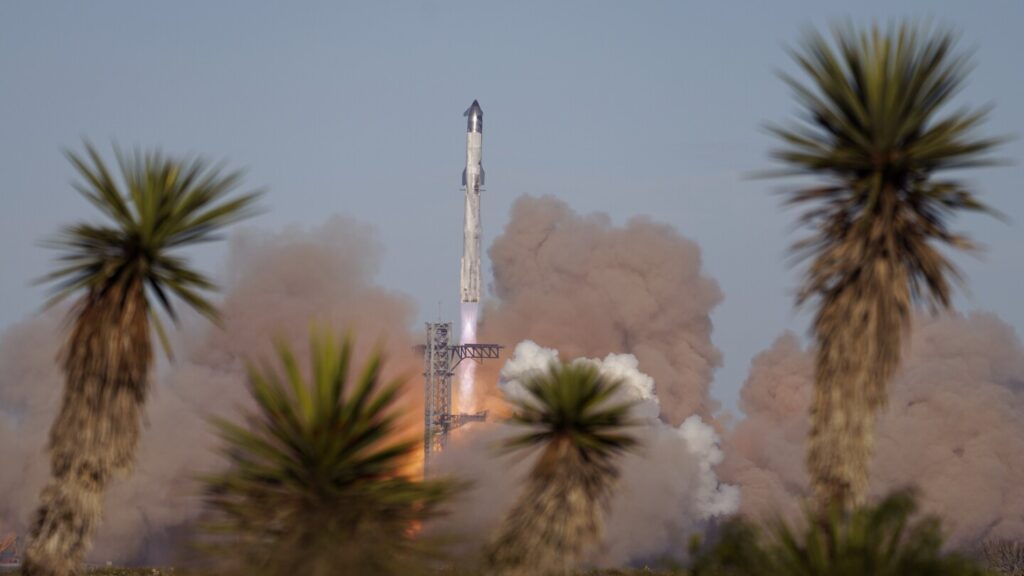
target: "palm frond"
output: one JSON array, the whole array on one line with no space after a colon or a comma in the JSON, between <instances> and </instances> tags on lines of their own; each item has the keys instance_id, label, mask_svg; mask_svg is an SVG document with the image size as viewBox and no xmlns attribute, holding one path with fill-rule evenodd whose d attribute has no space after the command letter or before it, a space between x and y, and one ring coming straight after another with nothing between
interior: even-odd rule
<instances>
[{"instance_id":1,"label":"palm frond","mask_svg":"<svg viewBox=\"0 0 1024 576\"><path fill-rule=\"evenodd\" d=\"M73 183L74 188L110 220L107 224L80 223L66 227L62 233L44 244L61 252L57 268L38 281L54 285L48 305L52 305L83 290L100 294L117 284L138 282L146 286L151 317L161 308L177 323L174 301L180 300L210 319L217 321L216 309L204 293L216 288L205 275L193 270L185 259L172 253L176 249L215 239L224 227L254 214L259 191L233 194L241 182L241 172L223 172L222 166L209 167L202 159L176 159L157 152L124 152L114 147L121 179L116 179L96 149L86 141L84 156L67 150L66 155L78 174L80 181ZM169 353L164 334L161 339Z\"/></svg>"},{"instance_id":2,"label":"palm frond","mask_svg":"<svg viewBox=\"0 0 1024 576\"><path fill-rule=\"evenodd\" d=\"M345 552L339 561L347 562L354 545L386 554L405 554L410 543L409 532L413 525L437 515L440 506L459 485L449 481L416 481L405 473L419 441L402 437L395 405L404 380L382 380L383 360L379 352L370 356L355 381L349 381L353 342L348 336L340 343L329 333L314 331L311 337L310 370L304 373L288 343L278 342L275 350L280 369L267 364L249 367L249 387L256 409L244 415L242 424L222 419L214 420L228 468L204 479L206 503L219 517L210 529L231 535L231 546L265 548L282 554L282 558L267 560L274 575L314 560L321 543ZM300 534L308 535L305 540L294 538Z\"/></svg>"},{"instance_id":3,"label":"palm frond","mask_svg":"<svg viewBox=\"0 0 1024 576\"><path fill-rule=\"evenodd\" d=\"M629 412L635 403L626 401L613 402L622 385L601 375L596 367L582 363L563 364L555 362L544 371L536 372L522 384L527 396L511 400L515 412L509 419L510 423L526 428L530 431L513 436L505 442L505 450L514 450L536 446L562 439L569 440L574 449L594 460L607 459L636 446L636 438L621 431L634 423L629 419Z\"/></svg>"},{"instance_id":4,"label":"palm frond","mask_svg":"<svg viewBox=\"0 0 1024 576\"><path fill-rule=\"evenodd\" d=\"M994 164L990 152L1006 139L976 135L990 109L960 109L939 116L964 85L970 68L969 54L957 54L954 34L907 26L859 30L849 25L835 27L832 41L813 31L790 53L808 80L782 75L802 107L799 123L768 128L782 143L771 155L790 169L787 174L802 173L824 179L822 185L790 192L787 204L808 206L801 220L814 228L814 234L793 246L798 258L822 258L851 242L875 243L863 252L867 258L884 250L887 245L867 233L870 223L884 217L898 221L885 234L898 237L888 245L897 251L886 256L906 264L912 284L932 288L915 292L915 300L943 305L949 299L947 286L929 273L953 271L943 255L917 253L916 249L934 242L965 250L971 246L963 235L950 232L949 220L958 211L990 211L971 190L954 182L932 183L937 172ZM823 293L849 276L849 269L828 267L809 270L806 280L810 293ZM933 260L937 255L944 263L926 269L914 264Z\"/></svg>"}]
</instances>

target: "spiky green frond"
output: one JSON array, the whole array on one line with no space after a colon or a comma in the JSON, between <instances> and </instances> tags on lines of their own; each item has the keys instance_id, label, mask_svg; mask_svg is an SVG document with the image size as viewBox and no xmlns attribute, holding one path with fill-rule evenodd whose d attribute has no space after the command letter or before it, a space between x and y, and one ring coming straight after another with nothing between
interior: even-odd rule
<instances>
[{"instance_id":1,"label":"spiky green frond","mask_svg":"<svg viewBox=\"0 0 1024 576\"><path fill-rule=\"evenodd\" d=\"M159 307L176 320L172 297L176 297L208 318L217 320L216 310L204 294L215 286L208 277L192 268L175 251L186 246L218 239L218 233L226 226L252 215L259 191L232 195L241 183L241 172L224 172L221 166L210 166L200 158L182 159L165 156L159 152L134 152L126 154L115 148L120 178L116 178L93 146L87 142L85 156L68 151L66 155L81 179L73 184L75 189L101 211L109 222L103 224L81 223L69 226L47 245L61 251L56 269L40 280L53 283L54 291L50 305L84 289L98 298L116 285L144 284L148 292L147 304L161 331L155 311Z\"/></svg>"},{"instance_id":2,"label":"spiky green frond","mask_svg":"<svg viewBox=\"0 0 1024 576\"><path fill-rule=\"evenodd\" d=\"M397 402L404 380L382 381L383 360L379 352L372 355L353 378L352 341L346 338L340 345L329 333L313 333L310 368L305 374L287 343L276 346L280 370L270 365L250 366L248 382L256 409L246 414L243 423L221 419L214 421L222 441L228 469L205 480L206 503L220 518L210 528L236 537L231 546L256 545L268 553L287 555L290 563L327 545L340 563L363 553L350 547L357 543L369 550L400 552L414 524L438 514L438 507L456 488L449 481L415 481L406 472L419 441L401 438ZM276 568L289 568L272 558L261 558Z\"/></svg>"},{"instance_id":3,"label":"spiky green frond","mask_svg":"<svg viewBox=\"0 0 1024 576\"><path fill-rule=\"evenodd\" d=\"M950 298L949 278L957 277L952 264L936 249L936 244L966 249L973 247L968 238L950 230L949 221L956 212L988 210L970 189L955 179L935 179L939 172L992 164L991 150L1003 140L977 135L989 110L944 110L963 87L970 65L968 55L956 52L956 38L950 33L904 25L885 29L877 26L859 31L850 26L835 28L832 42L817 33L808 34L800 48L791 52L806 81L784 74L801 107L801 122L786 127L774 126L769 128L783 143L772 155L789 169L783 173L811 175L822 182L789 193L789 203L807 207L802 220L814 227L814 235L794 245L796 256L816 258L809 270L800 299L831 293L850 281L860 267L881 253L907 269L907 283L914 299L946 307ZM872 233L881 220L887 229L882 233Z\"/></svg>"},{"instance_id":4,"label":"spiky green frond","mask_svg":"<svg viewBox=\"0 0 1024 576\"><path fill-rule=\"evenodd\" d=\"M530 430L512 437L505 444L506 449L511 450L544 445L564 439L587 460L603 461L636 446L636 439L623 430L632 424L628 414L634 403L615 399L623 384L601 375L597 367L584 363L563 364L554 362L544 371L537 371L522 384L527 396L511 400L515 411L508 421Z\"/></svg>"}]
</instances>

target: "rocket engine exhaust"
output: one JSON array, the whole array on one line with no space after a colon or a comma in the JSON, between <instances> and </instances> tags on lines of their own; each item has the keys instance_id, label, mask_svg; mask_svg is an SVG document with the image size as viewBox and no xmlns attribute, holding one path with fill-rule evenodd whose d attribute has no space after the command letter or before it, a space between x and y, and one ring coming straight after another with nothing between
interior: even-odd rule
<instances>
[{"instance_id":1,"label":"rocket engine exhaust","mask_svg":"<svg viewBox=\"0 0 1024 576\"><path fill-rule=\"evenodd\" d=\"M464 114L467 118L467 132L466 165L461 179L465 190L464 240L460 280L461 316L460 344L475 344L479 310L481 265L480 260L481 231L480 212L480 194L484 181L484 171L482 167L482 151L483 111L475 99ZM470 412L475 408L473 394L476 364L472 361L461 364L459 378L459 403L461 411Z\"/></svg>"},{"instance_id":2,"label":"rocket engine exhaust","mask_svg":"<svg viewBox=\"0 0 1024 576\"><path fill-rule=\"evenodd\" d=\"M474 396L475 374L477 363L473 361L467 361L459 365L459 411L465 413L475 412L477 407ZM462 302L461 307L461 319L460 344L477 344L476 334L478 322L478 314L479 306L478 302Z\"/></svg>"}]
</instances>

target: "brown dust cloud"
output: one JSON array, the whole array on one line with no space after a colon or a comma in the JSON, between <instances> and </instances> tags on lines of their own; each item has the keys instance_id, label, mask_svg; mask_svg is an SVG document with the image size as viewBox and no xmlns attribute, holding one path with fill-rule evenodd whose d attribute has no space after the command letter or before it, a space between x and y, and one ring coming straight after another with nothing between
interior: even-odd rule
<instances>
[{"instance_id":1,"label":"brown dust cloud","mask_svg":"<svg viewBox=\"0 0 1024 576\"><path fill-rule=\"evenodd\" d=\"M482 365L477 374L478 392L496 420L506 410L502 399L515 379L515 366L553 354L564 360L585 358L631 380L643 400L645 450L624 461L623 479L609 518L608 541L595 561L609 563L656 557L683 546L681 538L735 509L757 515L796 512L807 487L803 461L807 401L811 384L811 356L794 335L783 334L753 361L741 394L742 417L729 431L711 394L712 378L723 357L713 343L711 314L724 295L702 268L700 247L669 226L638 217L618 226L604 214L579 214L561 200L525 196L515 203L507 225L488 251L495 272L477 340L506 345L503 362ZM242 230L232 238L223 271L223 329L189 318L175 335L175 362L162 362L156 374L136 471L108 494L105 516L91 560L156 564L174 562L201 511L195 477L220 465L208 418L236 415L248 402L244 381L245 359L270 358L274 338L288 339L301 355L312 322L356 333L359 358L379 343L389 356L389 375L418 375L423 369L411 348L423 337L412 298L381 286L376 279L384 248L369 225L336 216L317 227L276 231ZM913 482L921 487L925 508L943 514L956 545L970 545L986 537L1024 537L1024 349L1010 327L989 313L918 319L888 409L880 417L872 488L875 495ZM0 529L24 532L47 472L46 433L59 402L62 382L54 360L61 344L62 314L51 310L11 327L0 338ZM441 464L445 471L485 480L462 496L464 503L438 529L458 534L493 526L501 509L515 494L515 477L488 447L504 433L501 425L488 423L459 430ZM410 435L420 433L422 398L421 378L412 378L404 399Z\"/></svg>"},{"instance_id":2,"label":"brown dust cloud","mask_svg":"<svg viewBox=\"0 0 1024 576\"><path fill-rule=\"evenodd\" d=\"M937 318L917 317L903 365L891 387L889 404L878 419L872 475L871 493L875 496L910 485L920 488L924 509L942 516L953 545L970 547L987 538L1024 539L1024 349L1011 327L992 314L974 313L967 315L950 314ZM740 406L746 415L729 437L720 475L742 488L741 510L756 516L783 514L792 518L798 513L808 485L803 465L803 445L809 428L806 418L813 378L813 359L793 334L785 334L754 360L742 391Z\"/></svg>"}]
</instances>

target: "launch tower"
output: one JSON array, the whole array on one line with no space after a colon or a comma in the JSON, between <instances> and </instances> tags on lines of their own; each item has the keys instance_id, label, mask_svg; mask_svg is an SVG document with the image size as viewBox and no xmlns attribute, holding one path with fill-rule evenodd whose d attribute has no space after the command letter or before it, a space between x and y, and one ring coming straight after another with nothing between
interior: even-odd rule
<instances>
[{"instance_id":1,"label":"launch tower","mask_svg":"<svg viewBox=\"0 0 1024 576\"><path fill-rule=\"evenodd\" d=\"M463 361L480 362L486 359L498 359L502 346L494 344L451 344L452 323L448 322L426 323L427 333L426 344L423 348L425 368L424 474L429 473L431 455L443 450L447 443L449 432L467 423L485 421L486 411L470 414L452 413L452 377L456 366Z\"/></svg>"}]
</instances>

